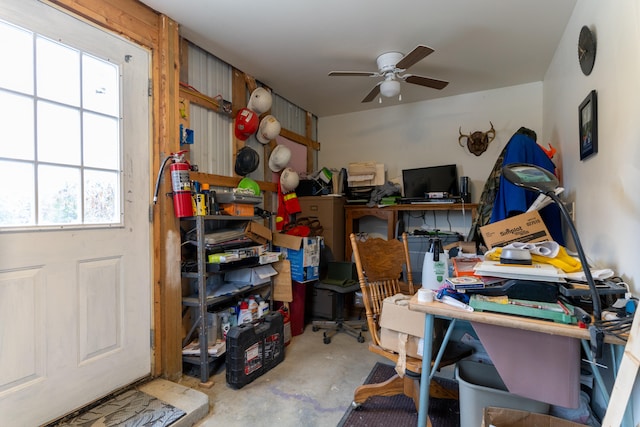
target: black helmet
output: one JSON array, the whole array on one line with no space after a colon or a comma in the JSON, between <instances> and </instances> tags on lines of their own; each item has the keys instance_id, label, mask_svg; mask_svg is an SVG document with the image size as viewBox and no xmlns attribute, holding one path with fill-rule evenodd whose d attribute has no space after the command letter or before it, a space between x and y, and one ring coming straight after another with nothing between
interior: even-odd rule
<instances>
[{"instance_id":1,"label":"black helmet","mask_svg":"<svg viewBox=\"0 0 640 427\"><path fill-rule=\"evenodd\" d=\"M259 164L260 159L258 154L255 150L247 146L243 146L238 152L236 157L235 168L235 173L241 176L245 176L252 172L256 170Z\"/></svg>"}]
</instances>

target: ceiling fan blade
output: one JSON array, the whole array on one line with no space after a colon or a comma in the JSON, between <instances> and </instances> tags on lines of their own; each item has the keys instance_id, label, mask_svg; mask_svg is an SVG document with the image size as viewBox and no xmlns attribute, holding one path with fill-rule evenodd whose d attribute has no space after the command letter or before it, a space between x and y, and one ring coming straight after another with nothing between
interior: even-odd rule
<instances>
[{"instance_id":1,"label":"ceiling fan blade","mask_svg":"<svg viewBox=\"0 0 640 427\"><path fill-rule=\"evenodd\" d=\"M416 75L407 74L403 76L402 75L402 79L409 83L415 84L431 88L440 90L446 87L449 83L449 82Z\"/></svg>"},{"instance_id":2,"label":"ceiling fan blade","mask_svg":"<svg viewBox=\"0 0 640 427\"><path fill-rule=\"evenodd\" d=\"M348 71L333 71L328 74L330 76L359 76L374 77L379 76L379 73L375 72L370 72Z\"/></svg>"},{"instance_id":3,"label":"ceiling fan blade","mask_svg":"<svg viewBox=\"0 0 640 427\"><path fill-rule=\"evenodd\" d=\"M380 91L380 86L381 82L374 86L374 87L361 102L363 103L370 102L376 98L379 95Z\"/></svg>"},{"instance_id":4,"label":"ceiling fan blade","mask_svg":"<svg viewBox=\"0 0 640 427\"><path fill-rule=\"evenodd\" d=\"M401 69L407 69L430 54L435 51L431 48L423 45L419 45L406 55L396 64L396 68Z\"/></svg>"}]
</instances>

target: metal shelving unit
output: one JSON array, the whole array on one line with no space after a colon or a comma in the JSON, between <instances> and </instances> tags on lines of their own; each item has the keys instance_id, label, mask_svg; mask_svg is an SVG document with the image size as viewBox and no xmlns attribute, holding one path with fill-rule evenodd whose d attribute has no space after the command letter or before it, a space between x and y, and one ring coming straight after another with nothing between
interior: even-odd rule
<instances>
[{"instance_id":1,"label":"metal shelving unit","mask_svg":"<svg viewBox=\"0 0 640 427\"><path fill-rule=\"evenodd\" d=\"M183 341L183 347L187 345L192 339L196 330L198 329L199 355L182 355L183 362L199 366L201 382L208 382L210 375L210 364L224 355L209 355L208 351L207 316L208 308L215 305L222 305L230 303L240 296L245 295L250 291L254 291L272 285L272 281L261 285L244 287L231 294L219 296L213 296L207 295L207 278L213 275L219 275L236 269L254 267L260 265L257 258L247 258L222 264L207 264L207 245L205 241L206 224L210 222L217 224L234 224L240 226L254 220L261 220L261 217L249 217L218 215L206 215L181 218L181 223L190 222L195 224L195 240L189 241L196 247L195 266L182 267L182 277L196 281L197 294L186 296L182 298L183 307L197 307L197 315L190 330ZM273 288L270 293L273 295Z\"/></svg>"}]
</instances>

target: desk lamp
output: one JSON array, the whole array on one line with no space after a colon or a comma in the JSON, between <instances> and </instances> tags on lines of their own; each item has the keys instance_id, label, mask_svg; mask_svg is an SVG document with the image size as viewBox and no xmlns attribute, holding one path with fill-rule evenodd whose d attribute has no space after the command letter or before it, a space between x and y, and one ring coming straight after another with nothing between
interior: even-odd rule
<instances>
[{"instance_id":1,"label":"desk lamp","mask_svg":"<svg viewBox=\"0 0 640 427\"><path fill-rule=\"evenodd\" d=\"M503 176L510 182L519 187L545 195L552 199L558 206L566 221L577 249L579 259L581 263L590 291L592 300L594 317L596 321L601 320L601 307L599 295L592 276L576 229L568 211L555 192L559 184L557 177L553 174L545 169L535 165L523 163L512 163L504 166L502 170Z\"/></svg>"}]
</instances>

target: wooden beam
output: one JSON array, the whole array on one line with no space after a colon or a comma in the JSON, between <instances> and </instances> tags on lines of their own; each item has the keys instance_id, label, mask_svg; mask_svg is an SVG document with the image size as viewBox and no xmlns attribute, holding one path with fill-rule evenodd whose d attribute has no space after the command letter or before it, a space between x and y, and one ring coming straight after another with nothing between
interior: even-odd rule
<instances>
[{"instance_id":1,"label":"wooden beam","mask_svg":"<svg viewBox=\"0 0 640 427\"><path fill-rule=\"evenodd\" d=\"M213 98L201 93L195 89L181 84L180 89L180 96L188 100L194 104L198 105L202 107L230 117L232 116L232 110L225 110L224 106L222 106L217 98Z\"/></svg>"},{"instance_id":2,"label":"wooden beam","mask_svg":"<svg viewBox=\"0 0 640 427\"><path fill-rule=\"evenodd\" d=\"M144 46L153 47L158 46L157 12L140 2L129 0L47 0L52 4L70 11L92 22L119 34Z\"/></svg>"},{"instance_id":3,"label":"wooden beam","mask_svg":"<svg viewBox=\"0 0 640 427\"><path fill-rule=\"evenodd\" d=\"M156 342L156 348L159 353L159 362L163 376L173 380L179 379L182 373L181 338L182 331L181 322L182 296L180 262L181 256L181 245L179 224L173 213L173 204L171 198L165 195L171 191L171 183L169 171L165 171L157 207L154 212L154 240L157 244L155 261L159 265L154 286L154 313L157 317ZM180 149L178 136L179 130L179 41L178 24L165 16L159 15L159 52L156 63L158 76L154 88L154 98L158 100L156 120L158 124L157 143L153 151L158 165L167 155Z\"/></svg>"},{"instance_id":4,"label":"wooden beam","mask_svg":"<svg viewBox=\"0 0 640 427\"><path fill-rule=\"evenodd\" d=\"M312 140L306 137L293 132L286 129L282 128L280 134L282 136L290 140L306 146L314 150L319 151L320 149L320 143Z\"/></svg>"}]
</instances>

